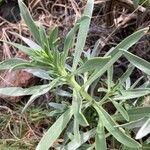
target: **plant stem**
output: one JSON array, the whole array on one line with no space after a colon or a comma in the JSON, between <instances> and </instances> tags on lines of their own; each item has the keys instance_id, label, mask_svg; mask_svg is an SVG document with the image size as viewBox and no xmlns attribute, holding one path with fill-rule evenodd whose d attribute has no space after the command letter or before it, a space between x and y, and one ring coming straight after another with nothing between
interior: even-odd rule
<instances>
[{"instance_id":1,"label":"plant stem","mask_svg":"<svg viewBox=\"0 0 150 150\"><path fill-rule=\"evenodd\" d=\"M67 78L67 80L70 86L71 84L72 88L75 88L76 90L77 91L81 94L83 98L85 98L88 102L92 103L96 103L96 101L86 92L84 88L83 88L75 81L74 76L69 77L71 78Z\"/></svg>"}]
</instances>

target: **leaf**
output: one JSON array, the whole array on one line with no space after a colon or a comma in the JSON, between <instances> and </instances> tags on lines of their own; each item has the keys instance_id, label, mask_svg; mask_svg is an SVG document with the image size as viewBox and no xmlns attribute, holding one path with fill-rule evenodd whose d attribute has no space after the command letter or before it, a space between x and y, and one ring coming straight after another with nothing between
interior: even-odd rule
<instances>
[{"instance_id":1,"label":"leaf","mask_svg":"<svg viewBox=\"0 0 150 150\"><path fill-rule=\"evenodd\" d=\"M87 3L86 8L85 6L84 14L82 15L87 16L88 16L90 17L86 19L80 23L79 32L78 31L77 41L75 49L75 53L73 61L73 65L72 69L73 73L75 71L77 66L80 59L81 54L83 50L85 43L88 32L89 27L92 15L94 4L94 0L88 0Z\"/></svg>"},{"instance_id":2,"label":"leaf","mask_svg":"<svg viewBox=\"0 0 150 150\"><path fill-rule=\"evenodd\" d=\"M43 26L41 25L40 24L39 30L40 38L43 50L46 51L47 55L48 53L49 49L50 50L48 38L46 34L46 32Z\"/></svg>"},{"instance_id":3,"label":"leaf","mask_svg":"<svg viewBox=\"0 0 150 150\"><path fill-rule=\"evenodd\" d=\"M115 126L117 125L113 119L102 107L94 105L94 107L96 110L103 123L103 124L106 128L116 139L117 140L124 145L125 145L129 147L137 148L141 147L141 145L130 137L125 134L122 128L116 128Z\"/></svg>"},{"instance_id":4,"label":"leaf","mask_svg":"<svg viewBox=\"0 0 150 150\"><path fill-rule=\"evenodd\" d=\"M55 26L50 33L49 38L49 46L51 50L56 50L55 46L57 45L58 39L58 26Z\"/></svg>"},{"instance_id":5,"label":"leaf","mask_svg":"<svg viewBox=\"0 0 150 150\"><path fill-rule=\"evenodd\" d=\"M52 145L57 139L60 135L63 130L64 130L71 118L73 113L72 112L72 108L70 108L64 112L56 121L48 130L44 135L38 144L36 148L36 150L49 150L49 149Z\"/></svg>"},{"instance_id":6,"label":"leaf","mask_svg":"<svg viewBox=\"0 0 150 150\"><path fill-rule=\"evenodd\" d=\"M51 90L57 83L59 79L60 78L58 78L54 79L49 85L48 83L48 86L42 89L38 89L30 98L26 105L24 107L22 111L23 113L27 108L35 99L44 94Z\"/></svg>"},{"instance_id":7,"label":"leaf","mask_svg":"<svg viewBox=\"0 0 150 150\"><path fill-rule=\"evenodd\" d=\"M132 53L124 51L125 50L121 50L126 58L130 61L130 63L145 73L149 75L150 75L150 63L143 59L137 56L132 54Z\"/></svg>"},{"instance_id":8,"label":"leaf","mask_svg":"<svg viewBox=\"0 0 150 150\"><path fill-rule=\"evenodd\" d=\"M150 95L150 88L138 88L134 89L121 91L121 95L119 95L113 98L115 100L124 100L137 98L148 95L149 93Z\"/></svg>"},{"instance_id":9,"label":"leaf","mask_svg":"<svg viewBox=\"0 0 150 150\"><path fill-rule=\"evenodd\" d=\"M107 77L108 79L107 80L108 92L110 92L113 85L113 74L114 70L112 65L107 71Z\"/></svg>"},{"instance_id":10,"label":"leaf","mask_svg":"<svg viewBox=\"0 0 150 150\"><path fill-rule=\"evenodd\" d=\"M65 104L53 103L55 102L51 102L50 101L49 106L54 108L55 109L64 110L67 106Z\"/></svg>"},{"instance_id":11,"label":"leaf","mask_svg":"<svg viewBox=\"0 0 150 150\"><path fill-rule=\"evenodd\" d=\"M129 121L129 116L127 112L120 103L113 101L112 101L115 107L121 114L125 119L125 120Z\"/></svg>"},{"instance_id":12,"label":"leaf","mask_svg":"<svg viewBox=\"0 0 150 150\"><path fill-rule=\"evenodd\" d=\"M129 116L130 119L128 120L133 121L140 119L144 117L149 117L150 115L150 108L148 107L140 107L138 108L134 108L127 110L127 112ZM120 121L124 121L124 117L123 119L122 115L118 114L113 116L114 120Z\"/></svg>"},{"instance_id":13,"label":"leaf","mask_svg":"<svg viewBox=\"0 0 150 150\"><path fill-rule=\"evenodd\" d=\"M74 88L73 93L73 98L72 105L75 118L78 122L80 125L84 126L88 126L89 125L85 117L81 111L82 105L82 99L78 92L77 91L76 92Z\"/></svg>"},{"instance_id":14,"label":"leaf","mask_svg":"<svg viewBox=\"0 0 150 150\"><path fill-rule=\"evenodd\" d=\"M144 137L150 133L150 117L143 125L140 129L136 135L136 139L140 139Z\"/></svg>"},{"instance_id":15,"label":"leaf","mask_svg":"<svg viewBox=\"0 0 150 150\"><path fill-rule=\"evenodd\" d=\"M89 78L87 82L83 85L83 89L84 88L87 86L91 85L91 83L101 76L102 74L103 76L103 73L117 61L122 55L121 51L119 50L122 49L123 49L127 51L130 47L136 43L147 31L148 33L149 28L145 28L143 29L142 29L133 33L133 34L124 39L123 41L114 48L111 51L107 56L111 56L111 59L100 69L95 70Z\"/></svg>"},{"instance_id":16,"label":"leaf","mask_svg":"<svg viewBox=\"0 0 150 150\"><path fill-rule=\"evenodd\" d=\"M29 64L30 62L23 59L17 58L13 58L11 59L5 60L1 62L0 63L0 70L9 70L15 67L16 65L24 63Z\"/></svg>"},{"instance_id":17,"label":"leaf","mask_svg":"<svg viewBox=\"0 0 150 150\"><path fill-rule=\"evenodd\" d=\"M51 76L50 78L48 71L47 71L40 69L24 69L25 71L30 73L37 77L48 80L51 80Z\"/></svg>"},{"instance_id":18,"label":"leaf","mask_svg":"<svg viewBox=\"0 0 150 150\"><path fill-rule=\"evenodd\" d=\"M31 40L20 35L16 33L15 34L21 38L30 48L36 50L41 51L42 49L40 46Z\"/></svg>"},{"instance_id":19,"label":"leaf","mask_svg":"<svg viewBox=\"0 0 150 150\"><path fill-rule=\"evenodd\" d=\"M62 97L72 97L72 94L69 92L64 90L58 89L57 91L56 89L56 94Z\"/></svg>"},{"instance_id":20,"label":"leaf","mask_svg":"<svg viewBox=\"0 0 150 150\"><path fill-rule=\"evenodd\" d=\"M95 129L93 129L91 130L81 134L81 143L79 143L74 139L70 142L66 145L68 146L63 147L61 150L77 150L80 146L86 142L91 138L94 137L96 132Z\"/></svg>"},{"instance_id":21,"label":"leaf","mask_svg":"<svg viewBox=\"0 0 150 150\"><path fill-rule=\"evenodd\" d=\"M133 0L134 7L137 8L139 4L140 0Z\"/></svg>"},{"instance_id":22,"label":"leaf","mask_svg":"<svg viewBox=\"0 0 150 150\"><path fill-rule=\"evenodd\" d=\"M35 86L28 88L14 87L8 87L0 88L0 94L6 95L9 96L19 96L32 95L36 93L36 92L48 87L50 85L48 84L44 84L46 85L41 85Z\"/></svg>"},{"instance_id":23,"label":"leaf","mask_svg":"<svg viewBox=\"0 0 150 150\"><path fill-rule=\"evenodd\" d=\"M79 123L77 119L74 119L74 127L73 125L74 133L74 137L78 143L81 143L81 138L79 128Z\"/></svg>"},{"instance_id":24,"label":"leaf","mask_svg":"<svg viewBox=\"0 0 150 150\"><path fill-rule=\"evenodd\" d=\"M142 126L148 119L149 118L145 117L134 121L131 121L131 122L119 125L115 126L118 127L122 127L130 129L138 128Z\"/></svg>"},{"instance_id":25,"label":"leaf","mask_svg":"<svg viewBox=\"0 0 150 150\"><path fill-rule=\"evenodd\" d=\"M107 148L105 134L103 123L100 121L102 120L100 120L97 127L96 132L96 144L95 149L98 150L107 150Z\"/></svg>"},{"instance_id":26,"label":"leaf","mask_svg":"<svg viewBox=\"0 0 150 150\"><path fill-rule=\"evenodd\" d=\"M74 72L74 74L78 74L86 72L97 69L98 67L99 69L107 63L110 59L110 57L95 57L97 58L92 58L88 60L79 68Z\"/></svg>"},{"instance_id":27,"label":"leaf","mask_svg":"<svg viewBox=\"0 0 150 150\"><path fill-rule=\"evenodd\" d=\"M22 16L30 31L35 39L38 43L40 46L41 44L41 43L39 31L32 18L29 11L26 6L23 2L22 0L18 0L18 3L20 8L21 16Z\"/></svg>"},{"instance_id":28,"label":"leaf","mask_svg":"<svg viewBox=\"0 0 150 150\"><path fill-rule=\"evenodd\" d=\"M97 52L99 45L103 42L100 40L101 39L97 40L95 44L93 50L92 48L91 57L92 58L97 56Z\"/></svg>"},{"instance_id":29,"label":"leaf","mask_svg":"<svg viewBox=\"0 0 150 150\"><path fill-rule=\"evenodd\" d=\"M63 66L65 63L65 61L68 55L68 53L69 49L73 46L73 42L75 37L75 35L79 28L81 22L84 21L84 20L90 18L87 16L82 16L76 23L74 27L70 30L66 37L64 44L63 53L62 60Z\"/></svg>"},{"instance_id":30,"label":"leaf","mask_svg":"<svg viewBox=\"0 0 150 150\"><path fill-rule=\"evenodd\" d=\"M29 55L30 56L34 56L35 53L33 49L29 47L27 47L17 43L8 42L6 41L1 41L4 42L13 46L19 49L20 51L24 52L24 53Z\"/></svg>"},{"instance_id":31,"label":"leaf","mask_svg":"<svg viewBox=\"0 0 150 150\"><path fill-rule=\"evenodd\" d=\"M73 43L74 37L79 27L79 23L75 24L75 25L70 31L67 35L64 43L63 54L62 63L65 64L66 59L68 55L68 52L71 47Z\"/></svg>"},{"instance_id":32,"label":"leaf","mask_svg":"<svg viewBox=\"0 0 150 150\"><path fill-rule=\"evenodd\" d=\"M125 81L126 81L129 76L130 78L130 76L134 69L134 66L130 65L129 64L128 68L124 74L118 79L117 83L113 89L117 90L121 85L123 85Z\"/></svg>"}]
</instances>

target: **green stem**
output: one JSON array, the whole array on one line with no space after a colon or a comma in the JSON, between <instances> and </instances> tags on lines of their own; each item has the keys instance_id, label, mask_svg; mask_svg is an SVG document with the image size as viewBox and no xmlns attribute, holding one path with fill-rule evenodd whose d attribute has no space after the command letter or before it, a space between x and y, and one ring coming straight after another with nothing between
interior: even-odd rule
<instances>
[{"instance_id":1,"label":"green stem","mask_svg":"<svg viewBox=\"0 0 150 150\"><path fill-rule=\"evenodd\" d=\"M77 90L75 91L77 91L81 94L84 99L91 103L94 103L92 102L96 103L96 101L84 90L86 89L84 89L75 81L74 76L69 76L71 77L67 77L67 80L69 84L70 85L74 88Z\"/></svg>"}]
</instances>

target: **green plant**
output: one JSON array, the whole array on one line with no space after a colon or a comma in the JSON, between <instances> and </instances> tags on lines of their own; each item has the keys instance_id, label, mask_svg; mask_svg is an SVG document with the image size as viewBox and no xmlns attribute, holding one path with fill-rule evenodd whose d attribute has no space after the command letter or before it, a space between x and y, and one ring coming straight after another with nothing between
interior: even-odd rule
<instances>
[{"instance_id":1,"label":"green plant","mask_svg":"<svg viewBox=\"0 0 150 150\"><path fill-rule=\"evenodd\" d=\"M145 7L149 7L150 5L150 0L133 0L134 6L137 7L138 7L139 4L141 4L145 6Z\"/></svg>"},{"instance_id":2,"label":"green plant","mask_svg":"<svg viewBox=\"0 0 150 150\"><path fill-rule=\"evenodd\" d=\"M150 83L146 82L139 87L137 87L138 79L132 86L130 83L130 76L133 71L134 67L136 67L141 70L146 74L150 76L150 63L126 51L134 44L150 29L148 27L135 32L109 51L102 57L97 57L95 53L99 42L96 43L94 49L90 51L90 53L84 51L84 47L92 14L94 4L94 0L88 0L83 16L78 21L68 34L64 43L64 47L62 52L58 52L58 44L59 40L58 35L58 29L56 26L49 35L47 35L43 26L36 26L28 10L21 0L18 0L22 16L33 36L38 44L22 36L18 35L29 47L24 46L16 43L6 42L9 44L17 48L30 56L30 60L27 60L15 58L4 61L0 63L0 70L11 69L11 70L22 69L26 69L26 71L30 71L33 75L38 76L44 79L49 80L49 84L34 86L26 89L15 87L0 88L0 93L11 96L16 96L31 95L30 99L23 109L23 113L29 105L38 97L53 89L53 92L56 92L56 89L61 89L58 95L64 95L72 97L72 104L54 103L50 103L51 106L56 109L55 113L60 115L55 122L44 135L35 150L48 150L60 135L65 128L64 138L64 142L55 149L66 149L73 150L83 146L90 149L95 148L98 150L106 150L107 148L106 138L110 137L111 139L115 138L117 140L113 140L120 148L125 149L126 147L140 149L144 143L135 141L131 136L131 129L126 128L130 124L132 128L136 128L134 123L139 121L140 119L147 118L143 121L149 122L150 109L139 107L138 103L140 98L146 95L150 94ZM115 82L113 82L113 64L122 56L126 57L130 63L126 72ZM115 113L110 115L108 112L110 108L104 109L104 105L111 102L116 109ZM72 60L68 64L68 50L75 44L75 52L73 56L71 56ZM94 94L94 92L99 84L99 88L98 91L104 94L97 98ZM70 93L60 88L64 85L66 85L73 91ZM101 76L107 71L107 81L101 81ZM95 117L91 117L87 120L86 112L91 111ZM92 144L83 144L95 136L95 143L92 139ZM100 87L99 81L103 82L107 86ZM119 121L123 123L128 122L128 124L119 125ZM83 132L84 127L88 132ZM75 39L77 33L77 41L75 42ZM93 125L89 124L94 121Z\"/></svg>"}]
</instances>

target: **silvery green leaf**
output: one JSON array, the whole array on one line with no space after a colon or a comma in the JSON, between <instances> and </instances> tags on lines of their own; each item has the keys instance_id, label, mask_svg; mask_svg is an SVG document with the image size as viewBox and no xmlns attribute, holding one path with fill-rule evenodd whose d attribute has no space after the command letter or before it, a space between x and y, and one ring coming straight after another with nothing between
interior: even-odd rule
<instances>
[{"instance_id":1,"label":"silvery green leaf","mask_svg":"<svg viewBox=\"0 0 150 150\"><path fill-rule=\"evenodd\" d=\"M35 39L38 43L39 44L41 44L40 35L39 34L39 30L35 23L34 22L32 16L31 16L29 11L26 6L23 2L22 0L18 0L19 8L20 8L21 16L22 16L30 31Z\"/></svg>"},{"instance_id":2,"label":"silvery green leaf","mask_svg":"<svg viewBox=\"0 0 150 150\"><path fill-rule=\"evenodd\" d=\"M30 98L26 105L24 107L22 111L23 113L31 103L40 96L43 95L49 91L55 86L56 86L57 82L58 84L59 78L57 78L55 79L48 84L48 86L42 89L38 89Z\"/></svg>"},{"instance_id":3,"label":"silvery green leaf","mask_svg":"<svg viewBox=\"0 0 150 150\"><path fill-rule=\"evenodd\" d=\"M11 59L5 60L1 62L0 63L0 70L10 70L16 66L16 65L23 64L30 64L30 62L26 60L18 58L13 58Z\"/></svg>"},{"instance_id":4,"label":"silvery green leaf","mask_svg":"<svg viewBox=\"0 0 150 150\"><path fill-rule=\"evenodd\" d=\"M86 8L85 6L84 14L82 15L87 16L89 17L87 18L80 23L79 32L78 31L77 41L75 49L75 53L73 61L73 66L72 70L73 72L75 71L77 66L80 59L81 54L83 51L85 45L86 39L88 32L91 19L94 5L94 0L88 0L87 3Z\"/></svg>"},{"instance_id":5,"label":"silvery green leaf","mask_svg":"<svg viewBox=\"0 0 150 150\"><path fill-rule=\"evenodd\" d=\"M25 71L30 73L37 77L48 80L51 80L52 79L49 75L48 71L47 71L40 69L24 69Z\"/></svg>"},{"instance_id":6,"label":"silvery green leaf","mask_svg":"<svg viewBox=\"0 0 150 150\"><path fill-rule=\"evenodd\" d=\"M81 143L79 143L74 139L70 142L64 147L60 150L78 150L76 149L80 147L80 146L91 138L95 136L96 131L95 130L97 129L93 129L91 130L81 134Z\"/></svg>"},{"instance_id":7,"label":"silvery green leaf","mask_svg":"<svg viewBox=\"0 0 150 150\"><path fill-rule=\"evenodd\" d=\"M115 126L118 127L122 127L130 129L138 128L142 126L148 119L148 117L143 117L145 118L141 118L137 120L131 121L131 122L119 125Z\"/></svg>"},{"instance_id":8,"label":"silvery green leaf","mask_svg":"<svg viewBox=\"0 0 150 150\"><path fill-rule=\"evenodd\" d=\"M72 114L72 109L70 108L64 112L53 124L44 135L38 144L36 148L36 150L49 150L49 149L52 145L55 142L62 132L67 125L71 118L73 113Z\"/></svg>"},{"instance_id":9,"label":"silvery green leaf","mask_svg":"<svg viewBox=\"0 0 150 150\"><path fill-rule=\"evenodd\" d=\"M148 95L149 93L150 95L150 88L135 88L137 89L133 89L129 90L131 89L127 90L121 91L121 95L116 96L112 99L117 100L124 100L137 98Z\"/></svg>"},{"instance_id":10,"label":"silvery green leaf","mask_svg":"<svg viewBox=\"0 0 150 150\"><path fill-rule=\"evenodd\" d=\"M126 51L123 49L119 50L122 51L123 55L128 59L129 62L130 60L130 63L139 69L143 72L149 75L150 75L150 63L147 61L131 53Z\"/></svg>"},{"instance_id":11,"label":"silvery green leaf","mask_svg":"<svg viewBox=\"0 0 150 150\"><path fill-rule=\"evenodd\" d=\"M137 134L136 135L136 139L140 139L144 137L150 133L150 117L143 125L139 130Z\"/></svg>"},{"instance_id":12,"label":"silvery green leaf","mask_svg":"<svg viewBox=\"0 0 150 150\"><path fill-rule=\"evenodd\" d=\"M115 127L117 124L111 116L100 106L94 105L94 107L96 110L103 123L103 124L105 127L116 139L117 140L124 145L128 146L126 147L140 148L141 146L140 144L126 134L125 133L123 129L118 127L118 128Z\"/></svg>"},{"instance_id":13,"label":"silvery green leaf","mask_svg":"<svg viewBox=\"0 0 150 150\"><path fill-rule=\"evenodd\" d=\"M112 51L107 55L104 56L111 56L111 58L100 70L99 68L94 71L87 81L83 86L83 88L88 87L86 86L92 85L90 84L98 78L102 76L107 70L109 68L122 56L122 51L121 53L120 49L123 49L127 51L130 47L136 43L141 37L145 35L146 32L148 32L149 28L146 28L142 29L138 31L135 32L131 35L126 38L114 48L110 50Z\"/></svg>"}]
</instances>

